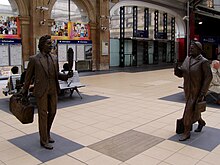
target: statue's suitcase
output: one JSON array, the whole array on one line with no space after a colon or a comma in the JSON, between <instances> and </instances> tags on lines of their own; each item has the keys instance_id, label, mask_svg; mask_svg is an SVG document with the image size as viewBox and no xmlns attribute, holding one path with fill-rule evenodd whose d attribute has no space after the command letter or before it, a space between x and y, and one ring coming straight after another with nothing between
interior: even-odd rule
<instances>
[{"instance_id":1,"label":"statue's suitcase","mask_svg":"<svg viewBox=\"0 0 220 165\"><path fill-rule=\"evenodd\" d=\"M34 118L34 106L29 102L28 98L25 98L20 95L14 94L13 94L10 99L9 105L11 113L23 124L25 124L32 123Z\"/></svg>"}]
</instances>

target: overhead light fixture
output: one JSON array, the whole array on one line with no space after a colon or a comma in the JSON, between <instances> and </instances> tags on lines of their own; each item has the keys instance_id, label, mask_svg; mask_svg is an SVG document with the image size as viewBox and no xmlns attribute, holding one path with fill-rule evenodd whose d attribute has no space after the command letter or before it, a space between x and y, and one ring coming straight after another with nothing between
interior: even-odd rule
<instances>
[{"instance_id":1,"label":"overhead light fixture","mask_svg":"<svg viewBox=\"0 0 220 165\"><path fill-rule=\"evenodd\" d=\"M204 23L201 21L199 21L198 24L201 25Z\"/></svg>"}]
</instances>

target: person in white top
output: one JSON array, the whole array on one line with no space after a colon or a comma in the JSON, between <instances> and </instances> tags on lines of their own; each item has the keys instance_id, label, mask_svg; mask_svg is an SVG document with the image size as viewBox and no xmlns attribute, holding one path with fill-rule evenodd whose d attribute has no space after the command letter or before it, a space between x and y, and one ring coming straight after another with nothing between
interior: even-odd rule
<instances>
[{"instance_id":1,"label":"person in white top","mask_svg":"<svg viewBox=\"0 0 220 165\"><path fill-rule=\"evenodd\" d=\"M216 60L214 60L213 62L212 60L211 68L213 76L213 78L210 84L209 90L212 92L216 93L217 95L218 93L217 104L220 104L220 61Z\"/></svg>"}]
</instances>

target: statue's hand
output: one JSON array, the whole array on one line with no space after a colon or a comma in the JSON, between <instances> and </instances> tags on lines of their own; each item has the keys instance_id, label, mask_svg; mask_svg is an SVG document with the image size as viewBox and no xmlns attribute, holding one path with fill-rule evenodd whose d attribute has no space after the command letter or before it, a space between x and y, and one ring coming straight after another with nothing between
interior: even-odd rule
<instances>
[{"instance_id":1,"label":"statue's hand","mask_svg":"<svg viewBox=\"0 0 220 165\"><path fill-rule=\"evenodd\" d=\"M18 93L24 97L27 97L28 95L28 91L24 89L23 89Z\"/></svg>"},{"instance_id":2,"label":"statue's hand","mask_svg":"<svg viewBox=\"0 0 220 165\"><path fill-rule=\"evenodd\" d=\"M204 100L205 95L202 93L201 93L198 98L198 102L200 102Z\"/></svg>"}]
</instances>

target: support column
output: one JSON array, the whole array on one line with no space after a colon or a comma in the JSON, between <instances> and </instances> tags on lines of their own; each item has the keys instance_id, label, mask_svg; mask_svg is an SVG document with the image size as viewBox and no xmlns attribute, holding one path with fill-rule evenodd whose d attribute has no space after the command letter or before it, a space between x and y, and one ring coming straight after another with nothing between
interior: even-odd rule
<instances>
[{"instance_id":1,"label":"support column","mask_svg":"<svg viewBox=\"0 0 220 165\"><path fill-rule=\"evenodd\" d=\"M155 14L154 23L155 21L154 30L154 38L157 39L158 38L159 24L158 19L159 21L159 11L157 10L153 13ZM159 57L158 52L158 45L159 45L158 41L154 41L154 47L153 60L153 64L158 64Z\"/></svg>"},{"instance_id":2,"label":"support column","mask_svg":"<svg viewBox=\"0 0 220 165\"><path fill-rule=\"evenodd\" d=\"M144 11L144 36L145 38L149 38L149 8L145 8ZM149 64L149 60L148 49L148 41L144 41L144 46L143 59L143 63L145 64Z\"/></svg>"},{"instance_id":3,"label":"support column","mask_svg":"<svg viewBox=\"0 0 220 165\"><path fill-rule=\"evenodd\" d=\"M138 8L137 6L133 6L133 37L135 38L137 37L138 27ZM133 39L132 42L132 66L137 66L137 46L138 42L137 44L137 39Z\"/></svg>"},{"instance_id":4,"label":"support column","mask_svg":"<svg viewBox=\"0 0 220 165\"><path fill-rule=\"evenodd\" d=\"M95 68L91 68L94 70L107 70L109 69L110 61L110 49L109 47L110 43L109 20L109 1L107 0L97 0L97 13L97 19L96 38L95 42L93 39L93 46L95 43L96 49L96 59L95 64L92 65L95 66L97 67Z\"/></svg>"},{"instance_id":5,"label":"support column","mask_svg":"<svg viewBox=\"0 0 220 165\"><path fill-rule=\"evenodd\" d=\"M22 44L22 54L23 62L28 60L30 55L30 45L29 47L30 39L29 35L30 33L30 27L29 29L30 23L30 17L26 16L27 17L19 17L20 24L21 28L21 32ZM24 64L23 65L24 67Z\"/></svg>"},{"instance_id":6,"label":"support column","mask_svg":"<svg viewBox=\"0 0 220 165\"><path fill-rule=\"evenodd\" d=\"M36 43L36 39L38 39L43 35L48 34L52 33L51 32L48 27L48 20L50 17L48 13L48 10L44 10L36 8L39 6L48 7L46 1L30 1L29 5L30 11L30 19L31 17L30 24L30 31L29 35L30 39L30 54L32 55L36 53L36 47L37 47Z\"/></svg>"},{"instance_id":7,"label":"support column","mask_svg":"<svg viewBox=\"0 0 220 165\"><path fill-rule=\"evenodd\" d=\"M97 44L97 37L98 39L96 32L97 34L98 29L97 31L97 24L95 23L89 23L90 27L91 36L92 44L93 45L92 48L92 70L98 70L97 67L98 69L98 64L100 61L98 57L99 57L97 49L100 49L99 44Z\"/></svg>"},{"instance_id":8,"label":"support column","mask_svg":"<svg viewBox=\"0 0 220 165\"><path fill-rule=\"evenodd\" d=\"M124 39L125 31L124 33L125 29L125 17L124 19L125 15L125 7L123 6L121 7L120 8L120 34L119 45L120 43L119 54L120 58L119 61L120 59L119 64L121 65L119 65L120 67L124 67L125 63L125 59L124 48Z\"/></svg>"},{"instance_id":9,"label":"support column","mask_svg":"<svg viewBox=\"0 0 220 165\"><path fill-rule=\"evenodd\" d=\"M171 20L171 61L169 62L174 62L175 54L175 17L172 17Z\"/></svg>"}]
</instances>

